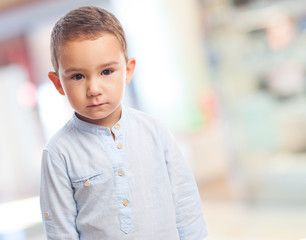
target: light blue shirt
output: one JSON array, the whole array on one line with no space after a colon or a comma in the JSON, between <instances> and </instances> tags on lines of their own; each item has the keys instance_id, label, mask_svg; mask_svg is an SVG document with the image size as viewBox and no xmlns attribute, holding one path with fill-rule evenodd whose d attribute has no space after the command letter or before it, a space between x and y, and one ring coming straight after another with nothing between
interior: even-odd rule
<instances>
[{"instance_id":1,"label":"light blue shirt","mask_svg":"<svg viewBox=\"0 0 306 240\"><path fill-rule=\"evenodd\" d=\"M41 208L44 225L48 239L53 240L143 240L201 240L206 237L207 231L202 212L201 203L196 183L188 166L169 131L158 121L139 111L123 106L120 120L110 129L82 121L75 116L56 134L52 137L43 151L41 185ZM114 132L114 140L110 131Z\"/></svg>"}]
</instances>

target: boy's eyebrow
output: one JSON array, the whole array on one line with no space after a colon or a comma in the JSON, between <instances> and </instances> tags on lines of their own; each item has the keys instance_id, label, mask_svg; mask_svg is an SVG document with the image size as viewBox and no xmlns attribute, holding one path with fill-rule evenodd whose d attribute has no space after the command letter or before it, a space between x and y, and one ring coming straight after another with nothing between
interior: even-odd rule
<instances>
[{"instance_id":1,"label":"boy's eyebrow","mask_svg":"<svg viewBox=\"0 0 306 240\"><path fill-rule=\"evenodd\" d=\"M99 65L100 68L103 68L115 65L119 65L119 62L117 61L112 61Z\"/></svg>"},{"instance_id":2,"label":"boy's eyebrow","mask_svg":"<svg viewBox=\"0 0 306 240\"><path fill-rule=\"evenodd\" d=\"M69 69L65 69L64 72L64 73L75 72L81 71L83 69L75 68L67 68Z\"/></svg>"},{"instance_id":3,"label":"boy's eyebrow","mask_svg":"<svg viewBox=\"0 0 306 240\"><path fill-rule=\"evenodd\" d=\"M98 66L99 68L103 68L116 65L119 65L119 62L115 61L110 61L112 62L109 62L102 64ZM75 72L81 71L84 69L80 68L75 68L73 67L71 68L66 69L65 68L64 73Z\"/></svg>"}]
</instances>

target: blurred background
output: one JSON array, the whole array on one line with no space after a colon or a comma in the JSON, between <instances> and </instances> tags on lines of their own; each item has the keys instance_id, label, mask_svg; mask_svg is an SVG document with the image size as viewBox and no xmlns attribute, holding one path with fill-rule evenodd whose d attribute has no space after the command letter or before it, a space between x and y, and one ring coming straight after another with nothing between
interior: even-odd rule
<instances>
[{"instance_id":1,"label":"blurred background","mask_svg":"<svg viewBox=\"0 0 306 240\"><path fill-rule=\"evenodd\" d=\"M52 69L49 50L49 36L54 23L69 10L84 5L94 5L108 9L118 17L126 32L129 45L129 55L137 59L136 71L132 82L127 88L124 103L146 112L160 119L172 130L196 178L203 202L203 208L210 234L208 240L278 240L306 238L306 66L306 1L302 0L101 0L1 0L0 5L0 230L0 240L44 240L39 205L40 160L43 147L52 134L71 117L72 111L65 98L58 94L48 79L46 74Z\"/></svg>"}]
</instances>

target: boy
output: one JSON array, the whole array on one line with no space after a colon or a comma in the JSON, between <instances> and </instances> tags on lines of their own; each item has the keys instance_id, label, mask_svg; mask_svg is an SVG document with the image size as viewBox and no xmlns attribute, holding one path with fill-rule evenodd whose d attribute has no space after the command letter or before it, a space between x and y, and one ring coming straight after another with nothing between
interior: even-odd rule
<instances>
[{"instance_id":1,"label":"boy","mask_svg":"<svg viewBox=\"0 0 306 240\"><path fill-rule=\"evenodd\" d=\"M57 240L73 239L92 240L120 240L125 239L132 240L201 240L207 235L206 226L203 218L200 200L196 184L188 167L176 145L172 136L164 126L145 114L121 105L125 85L131 81L136 62L133 58L128 59L125 35L120 23L111 13L96 7L81 7L70 12L58 21L52 31L51 44L52 62L55 72L50 72L48 76L60 94L66 95L75 113L71 120L51 139L43 151L42 164L41 197L41 208L44 225L48 239Z\"/></svg>"}]
</instances>

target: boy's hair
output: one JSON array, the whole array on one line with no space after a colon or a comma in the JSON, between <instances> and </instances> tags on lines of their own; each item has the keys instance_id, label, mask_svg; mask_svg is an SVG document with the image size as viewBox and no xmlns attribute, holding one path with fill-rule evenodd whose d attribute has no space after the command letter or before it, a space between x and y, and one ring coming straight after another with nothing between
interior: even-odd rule
<instances>
[{"instance_id":1,"label":"boy's hair","mask_svg":"<svg viewBox=\"0 0 306 240\"><path fill-rule=\"evenodd\" d=\"M111 13L103 9L97 7L91 6L86 6L75 9L67 13L66 15L59 19L53 28L51 36L51 40L50 44L51 50L51 59L54 69L58 74L58 59L61 45L68 41L79 40L94 40L100 37L103 32L107 32L115 35L121 44L124 55L126 60L128 59L128 53L126 37L123 29L120 23L116 17Z\"/></svg>"}]
</instances>

